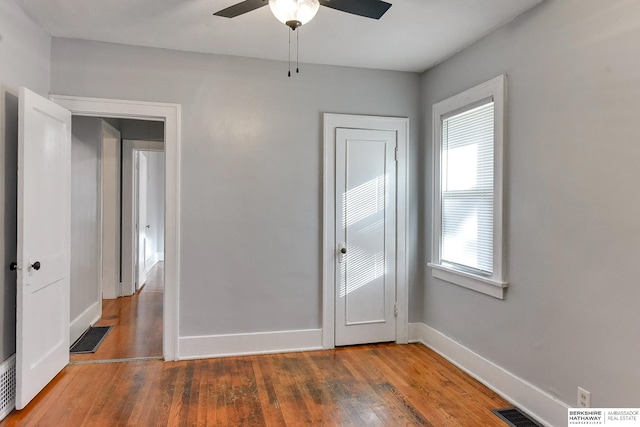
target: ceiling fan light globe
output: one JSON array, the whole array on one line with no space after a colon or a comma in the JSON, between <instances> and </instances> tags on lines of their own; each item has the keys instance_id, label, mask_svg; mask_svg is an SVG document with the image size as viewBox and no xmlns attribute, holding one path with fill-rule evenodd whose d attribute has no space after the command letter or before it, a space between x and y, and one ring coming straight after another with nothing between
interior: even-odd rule
<instances>
[{"instance_id":1,"label":"ceiling fan light globe","mask_svg":"<svg viewBox=\"0 0 640 427\"><path fill-rule=\"evenodd\" d=\"M274 16L281 22L285 24L291 21L299 21L301 26L310 21L316 14L320 6L319 0L269 0L269 6Z\"/></svg>"}]
</instances>

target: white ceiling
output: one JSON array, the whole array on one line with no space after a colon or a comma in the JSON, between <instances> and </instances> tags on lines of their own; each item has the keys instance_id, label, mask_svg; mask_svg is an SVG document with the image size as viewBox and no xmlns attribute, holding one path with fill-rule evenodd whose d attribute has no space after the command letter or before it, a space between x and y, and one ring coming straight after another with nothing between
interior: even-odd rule
<instances>
[{"instance_id":1,"label":"white ceiling","mask_svg":"<svg viewBox=\"0 0 640 427\"><path fill-rule=\"evenodd\" d=\"M300 29L300 62L418 72L424 71L540 2L542 0L386 0L394 4L379 21L348 14L322 6L315 18ZM232 19L218 17L211 14L240 1L231 0L19 0L30 15L52 36L65 37L198 52L262 58L287 61L288 55L288 28L275 19L267 6Z\"/></svg>"}]
</instances>

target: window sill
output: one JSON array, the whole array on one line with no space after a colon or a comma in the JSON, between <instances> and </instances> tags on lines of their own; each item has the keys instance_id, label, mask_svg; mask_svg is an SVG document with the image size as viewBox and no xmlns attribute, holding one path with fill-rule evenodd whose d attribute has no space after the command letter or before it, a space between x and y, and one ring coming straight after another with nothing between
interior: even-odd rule
<instances>
[{"instance_id":1,"label":"window sill","mask_svg":"<svg viewBox=\"0 0 640 427\"><path fill-rule=\"evenodd\" d=\"M490 278L483 277L453 269L439 264L428 263L428 267L432 268L432 273L433 277L476 291L500 299L504 299L506 288L509 286L507 282L498 281Z\"/></svg>"}]
</instances>

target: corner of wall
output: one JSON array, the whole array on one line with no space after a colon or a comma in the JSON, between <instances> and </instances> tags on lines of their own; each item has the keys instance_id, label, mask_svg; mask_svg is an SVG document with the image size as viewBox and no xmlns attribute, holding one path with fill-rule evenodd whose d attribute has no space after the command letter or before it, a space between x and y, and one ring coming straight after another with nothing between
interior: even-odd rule
<instances>
[{"instance_id":1,"label":"corner of wall","mask_svg":"<svg viewBox=\"0 0 640 427\"><path fill-rule=\"evenodd\" d=\"M86 310L70 322L70 343L74 343L88 328L100 319L102 312L102 306L101 301L97 301L86 309Z\"/></svg>"},{"instance_id":2,"label":"corner of wall","mask_svg":"<svg viewBox=\"0 0 640 427\"><path fill-rule=\"evenodd\" d=\"M501 367L433 328L423 323L410 323L409 328L409 336L410 342L419 342L430 348L461 369L518 407L545 426L553 427L566 424L569 405Z\"/></svg>"}]
</instances>

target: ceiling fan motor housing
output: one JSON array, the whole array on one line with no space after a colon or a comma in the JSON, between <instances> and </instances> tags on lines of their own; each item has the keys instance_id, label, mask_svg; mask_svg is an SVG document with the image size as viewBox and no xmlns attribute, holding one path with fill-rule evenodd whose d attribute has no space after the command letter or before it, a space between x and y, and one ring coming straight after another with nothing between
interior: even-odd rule
<instances>
[{"instance_id":1,"label":"ceiling fan motor housing","mask_svg":"<svg viewBox=\"0 0 640 427\"><path fill-rule=\"evenodd\" d=\"M287 25L293 30L313 19L318 11L320 4L319 0L269 0L269 6L274 16L281 22Z\"/></svg>"},{"instance_id":2,"label":"ceiling fan motor housing","mask_svg":"<svg viewBox=\"0 0 640 427\"><path fill-rule=\"evenodd\" d=\"M289 20L284 23L293 30L295 31L298 27L302 26L302 22L298 20Z\"/></svg>"}]
</instances>

